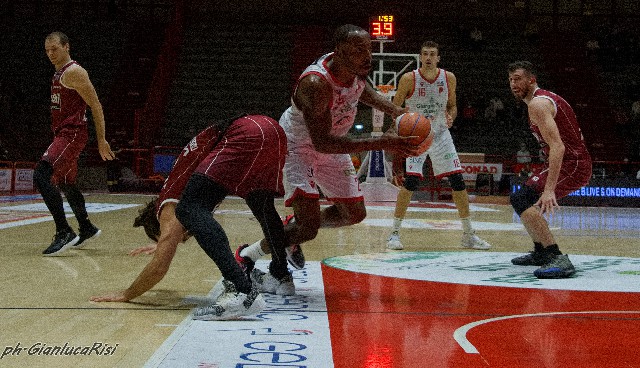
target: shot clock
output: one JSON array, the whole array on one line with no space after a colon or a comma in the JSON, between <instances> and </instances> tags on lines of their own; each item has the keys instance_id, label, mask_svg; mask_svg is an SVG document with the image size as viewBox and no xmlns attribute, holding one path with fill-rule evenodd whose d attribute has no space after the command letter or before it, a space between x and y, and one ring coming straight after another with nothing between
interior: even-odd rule
<instances>
[{"instance_id":1,"label":"shot clock","mask_svg":"<svg viewBox=\"0 0 640 368\"><path fill-rule=\"evenodd\" d=\"M371 16L369 24L370 31L369 32L373 40L384 41L394 41L395 37L395 25L394 20L395 20L393 15L378 15L376 16Z\"/></svg>"}]
</instances>

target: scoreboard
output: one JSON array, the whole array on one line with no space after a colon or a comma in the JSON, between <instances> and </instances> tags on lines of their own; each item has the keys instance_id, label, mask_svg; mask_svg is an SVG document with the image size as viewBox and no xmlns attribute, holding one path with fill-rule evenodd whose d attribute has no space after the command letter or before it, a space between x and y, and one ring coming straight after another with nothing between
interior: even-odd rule
<instances>
[{"instance_id":1,"label":"scoreboard","mask_svg":"<svg viewBox=\"0 0 640 368\"><path fill-rule=\"evenodd\" d=\"M395 25L394 21L395 19L393 15L378 15L376 16L371 16L369 24L369 32L373 40L384 41L395 41Z\"/></svg>"}]
</instances>

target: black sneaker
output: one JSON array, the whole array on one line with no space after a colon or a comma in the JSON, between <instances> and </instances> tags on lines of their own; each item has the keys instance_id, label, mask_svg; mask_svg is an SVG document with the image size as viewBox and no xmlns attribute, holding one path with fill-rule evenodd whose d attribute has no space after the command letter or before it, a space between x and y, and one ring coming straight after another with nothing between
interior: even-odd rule
<instances>
[{"instance_id":1,"label":"black sneaker","mask_svg":"<svg viewBox=\"0 0 640 368\"><path fill-rule=\"evenodd\" d=\"M67 230L57 231L55 235L51 244L48 248L43 251L43 255L48 256L56 256L62 253L77 243L80 239L80 237L76 235L74 231L70 229Z\"/></svg>"},{"instance_id":2,"label":"black sneaker","mask_svg":"<svg viewBox=\"0 0 640 368\"><path fill-rule=\"evenodd\" d=\"M79 233L79 241L74 245L74 249L81 249L86 245L86 241L99 237L102 231L92 224L90 225L92 226L84 228L80 228Z\"/></svg>"},{"instance_id":3,"label":"black sneaker","mask_svg":"<svg viewBox=\"0 0 640 368\"><path fill-rule=\"evenodd\" d=\"M536 251L532 251L527 254L511 259L512 264L516 265L525 266L542 266L550 262L554 257L554 255Z\"/></svg>"},{"instance_id":4,"label":"black sneaker","mask_svg":"<svg viewBox=\"0 0 640 368\"><path fill-rule=\"evenodd\" d=\"M540 279L552 279L567 278L571 276L576 273L575 267L571 262L566 254L561 254L563 255L558 255L551 259L551 261L547 263L540 268L534 271L535 276Z\"/></svg>"}]
</instances>

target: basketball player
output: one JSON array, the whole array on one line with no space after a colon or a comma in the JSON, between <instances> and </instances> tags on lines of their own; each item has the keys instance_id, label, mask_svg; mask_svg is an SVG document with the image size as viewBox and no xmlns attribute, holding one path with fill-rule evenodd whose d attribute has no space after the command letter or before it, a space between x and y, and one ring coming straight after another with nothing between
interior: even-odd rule
<instances>
[{"instance_id":1,"label":"basketball player","mask_svg":"<svg viewBox=\"0 0 640 368\"><path fill-rule=\"evenodd\" d=\"M392 104L375 91L366 81L372 62L370 35L362 28L352 25L343 25L335 31L335 50L319 58L302 73L298 80L292 99L292 105L282 115L280 122L287 135L289 151L284 167L285 185L285 206L293 207L294 215L288 218L285 230L289 244L297 245L315 238L319 228L347 226L361 222L366 216L365 204L352 161L349 153L373 150L389 150L406 157L417 152L417 148L409 143L410 137L400 137L393 133L374 138L362 139L351 139L345 135L353 125L359 101L394 117L404 113L405 109ZM244 247L238 253L240 262L252 263L259 257L260 242ZM321 210L319 200L321 191L334 204Z\"/></svg>"},{"instance_id":2,"label":"basketball player","mask_svg":"<svg viewBox=\"0 0 640 368\"><path fill-rule=\"evenodd\" d=\"M456 96L456 78L454 74L437 67L440 60L438 44L432 41L425 41L421 47L419 69L403 74L399 82L393 103L399 106L405 105L410 111L419 113L431 119L434 137L431 147L420 156L407 158L405 164L404 182L398 194L394 215L393 227L387 243L388 249L401 250L403 246L400 240L400 229L413 193L423 177L423 167L428 155L431 159L435 178L447 177L452 188L452 196L463 227L462 247L483 250L489 249L490 245L475 234L470 218L469 199L465 183L462 176L463 170L451 135L449 131L457 115Z\"/></svg>"},{"instance_id":3,"label":"basketball player","mask_svg":"<svg viewBox=\"0 0 640 368\"><path fill-rule=\"evenodd\" d=\"M75 184L78 170L78 157L86 145L88 138L88 131L86 113L87 106L91 107L96 133L96 138L100 155L103 160L112 160L115 156L105 138L105 122L101 104L86 70L70 57L70 46L68 37L60 32L53 32L45 38L45 51L56 71L53 77L51 87L51 114L54 139L36 166L34 173L34 182L55 221L56 233L50 246L42 252L46 256L58 255L72 247L79 248L83 247L89 239L99 236L101 231L90 222L86 209L84 197ZM66 219L60 189L63 192L79 224L79 237L71 228Z\"/></svg>"},{"instance_id":4,"label":"basketball player","mask_svg":"<svg viewBox=\"0 0 640 368\"><path fill-rule=\"evenodd\" d=\"M516 99L527 103L529 118L529 126L547 158L542 168L535 170L523 186L511 196L511 203L534 243L534 250L528 254L512 259L514 265L532 265L542 266L533 272L537 278L565 278L575 274L575 269L567 256L561 253L545 219L542 214L553 213L558 204L557 199L564 197L587 184L591 177L592 163L573 109L564 99L556 94L538 87L536 73L532 64L527 61L517 61L508 66L510 88Z\"/></svg>"},{"instance_id":5,"label":"basketball player","mask_svg":"<svg viewBox=\"0 0 640 368\"><path fill-rule=\"evenodd\" d=\"M184 221L203 249L219 268L225 280L225 292L212 306L196 310L193 318L212 320L225 319L259 312L265 304L257 289L252 287L247 274L241 270L230 251L227 237L220 225L210 214L228 194L236 194L244 198L247 204L262 227L267 242L272 248L272 260L269 271L273 278L287 284L291 296L295 291L291 275L287 268L284 231L283 224L274 206L274 197L283 194L282 181L282 167L286 153L286 139L283 130L274 119L259 115L249 115L216 123L199 133L182 151L165 182L158 198L147 205L136 220L134 226L143 226L148 236L157 243L153 258L128 289L90 298L94 301L128 301L141 295L157 284L165 275L175 254L177 245L188 238L188 232L179 221ZM152 252L151 248L138 248L137 252Z\"/></svg>"}]
</instances>

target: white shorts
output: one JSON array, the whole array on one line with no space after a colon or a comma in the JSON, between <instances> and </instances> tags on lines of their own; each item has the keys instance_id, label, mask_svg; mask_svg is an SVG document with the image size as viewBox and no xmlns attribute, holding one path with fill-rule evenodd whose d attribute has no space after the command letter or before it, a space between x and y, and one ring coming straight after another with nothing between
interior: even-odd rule
<instances>
[{"instance_id":1,"label":"white shorts","mask_svg":"<svg viewBox=\"0 0 640 368\"><path fill-rule=\"evenodd\" d=\"M423 179L423 167L428 155L431 160L434 176L440 178L456 173L463 173L464 171L461 166L459 158L449 130L446 130L435 136L432 144L430 148L420 156L412 157L407 157L405 165L405 175L418 176Z\"/></svg>"},{"instance_id":2,"label":"white shorts","mask_svg":"<svg viewBox=\"0 0 640 368\"><path fill-rule=\"evenodd\" d=\"M291 206L292 201L297 197L319 198L320 190L328 200L335 202L358 202L364 200L363 194L360 188L355 169L349 154L326 154L320 153L309 147L299 147L289 152L283 167L285 195L285 206Z\"/></svg>"}]
</instances>

